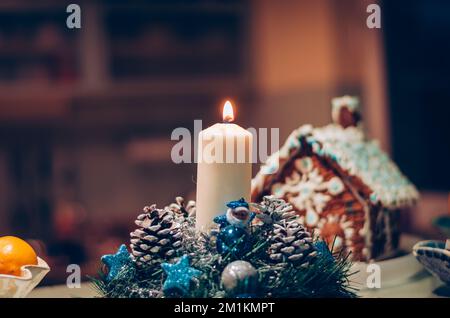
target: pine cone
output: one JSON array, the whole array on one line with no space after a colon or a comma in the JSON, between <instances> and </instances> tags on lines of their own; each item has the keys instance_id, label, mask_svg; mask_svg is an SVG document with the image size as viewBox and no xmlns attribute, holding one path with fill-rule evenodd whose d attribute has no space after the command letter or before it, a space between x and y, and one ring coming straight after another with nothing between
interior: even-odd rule
<instances>
[{"instance_id":1,"label":"pine cone","mask_svg":"<svg viewBox=\"0 0 450 318\"><path fill-rule=\"evenodd\" d=\"M174 213L179 214L185 217L195 217L196 209L196 202L192 200L188 201L186 205L185 203L185 199L184 198L179 196L180 197L176 197L176 203L173 203L166 207L167 208L174 212Z\"/></svg>"},{"instance_id":2,"label":"pine cone","mask_svg":"<svg viewBox=\"0 0 450 318\"><path fill-rule=\"evenodd\" d=\"M181 227L179 220L174 212L168 209L157 209L155 204L149 207L144 207L144 213L139 215L134 223L140 227L130 234L130 245L132 252L132 256L138 266L166 262L178 255L178 251L182 246L182 234Z\"/></svg>"},{"instance_id":3,"label":"pine cone","mask_svg":"<svg viewBox=\"0 0 450 318\"><path fill-rule=\"evenodd\" d=\"M258 205L256 205L260 213L257 214L256 217L266 224L273 224L281 221L282 220L290 220L296 218L296 215L291 204L288 203L282 199L278 199L273 196L264 196L262 202Z\"/></svg>"},{"instance_id":4,"label":"pine cone","mask_svg":"<svg viewBox=\"0 0 450 318\"><path fill-rule=\"evenodd\" d=\"M306 267L318 255L310 233L299 223L295 220L282 220L278 223L273 224L273 230L269 237L270 246L269 247L268 252L270 259L276 262L292 262Z\"/></svg>"}]
</instances>

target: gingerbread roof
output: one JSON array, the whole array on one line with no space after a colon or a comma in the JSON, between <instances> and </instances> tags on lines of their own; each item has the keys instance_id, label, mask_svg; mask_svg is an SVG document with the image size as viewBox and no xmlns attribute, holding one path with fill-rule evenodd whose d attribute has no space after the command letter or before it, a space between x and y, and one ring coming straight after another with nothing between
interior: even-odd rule
<instances>
[{"instance_id":1,"label":"gingerbread roof","mask_svg":"<svg viewBox=\"0 0 450 318\"><path fill-rule=\"evenodd\" d=\"M347 175L358 177L371 191L369 198L373 204L379 204L391 209L406 207L413 204L418 198L418 192L414 185L402 174L397 166L386 153L381 150L376 140L366 140L362 128L352 126L344 128L340 125L334 123L320 128L314 128L310 125L305 125L293 131L279 151L270 156L266 163L252 182L253 189L266 182L270 175L275 176L278 168L279 163L284 164L288 163L290 157L298 154L302 146L301 140L308 145L317 156L326 158L337 164Z\"/></svg>"}]
</instances>

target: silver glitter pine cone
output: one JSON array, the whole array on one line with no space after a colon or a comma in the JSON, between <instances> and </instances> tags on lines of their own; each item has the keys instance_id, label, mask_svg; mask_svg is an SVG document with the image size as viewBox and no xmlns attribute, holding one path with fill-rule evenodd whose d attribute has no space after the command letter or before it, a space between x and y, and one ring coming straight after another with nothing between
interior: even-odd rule
<instances>
[{"instance_id":1,"label":"silver glitter pine cone","mask_svg":"<svg viewBox=\"0 0 450 318\"><path fill-rule=\"evenodd\" d=\"M172 211L178 215L180 215L184 217L195 217L196 211L196 202L192 200L190 200L186 203L185 199L179 196L174 200L177 201L173 203L166 207L166 209L168 209Z\"/></svg>"},{"instance_id":2,"label":"silver glitter pine cone","mask_svg":"<svg viewBox=\"0 0 450 318\"><path fill-rule=\"evenodd\" d=\"M143 213L138 216L135 223L138 227L134 232L130 233L130 245L132 257L138 266L148 265L157 263L166 262L178 255L178 251L182 246L182 239L183 235L181 229L182 216L167 208L163 209L157 209L155 205L144 207Z\"/></svg>"},{"instance_id":3,"label":"silver glitter pine cone","mask_svg":"<svg viewBox=\"0 0 450 318\"><path fill-rule=\"evenodd\" d=\"M288 220L285 219L273 224L273 229L269 235L269 239L270 245L268 249L268 254L270 259L275 262L291 262L306 267L315 259L318 253L313 243L313 239L310 233L306 229L305 227L295 220Z\"/></svg>"},{"instance_id":4,"label":"silver glitter pine cone","mask_svg":"<svg viewBox=\"0 0 450 318\"><path fill-rule=\"evenodd\" d=\"M269 196L264 196L262 201L255 206L258 208L259 212L256 217L265 224L273 224L281 221L282 220L291 220L297 217L293 209L292 205L288 203L282 199L275 198L274 196L268 195Z\"/></svg>"}]
</instances>

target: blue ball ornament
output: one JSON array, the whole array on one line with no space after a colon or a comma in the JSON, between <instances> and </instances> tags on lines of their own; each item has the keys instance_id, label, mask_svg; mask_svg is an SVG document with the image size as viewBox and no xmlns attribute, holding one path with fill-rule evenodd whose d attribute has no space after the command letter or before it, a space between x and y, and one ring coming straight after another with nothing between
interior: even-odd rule
<instances>
[{"instance_id":1,"label":"blue ball ornament","mask_svg":"<svg viewBox=\"0 0 450 318\"><path fill-rule=\"evenodd\" d=\"M240 257L244 255L248 251L249 247L249 236L246 230L240 227L229 225L220 230L219 234L217 235L216 244L217 251L222 255L230 254L235 257Z\"/></svg>"}]
</instances>

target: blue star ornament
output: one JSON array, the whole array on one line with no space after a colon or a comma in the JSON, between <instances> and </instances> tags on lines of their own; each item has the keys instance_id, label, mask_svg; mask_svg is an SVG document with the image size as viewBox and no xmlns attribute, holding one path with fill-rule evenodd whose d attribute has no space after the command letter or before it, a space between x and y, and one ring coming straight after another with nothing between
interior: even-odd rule
<instances>
[{"instance_id":1,"label":"blue star ornament","mask_svg":"<svg viewBox=\"0 0 450 318\"><path fill-rule=\"evenodd\" d=\"M163 290L166 295L173 295L182 296L187 295L189 291L191 286L191 282L192 278L200 276L202 272L190 266L189 259L187 255L183 255L177 263L173 264L165 263L161 264L164 271L167 275L167 277L163 285Z\"/></svg>"},{"instance_id":2,"label":"blue star ornament","mask_svg":"<svg viewBox=\"0 0 450 318\"><path fill-rule=\"evenodd\" d=\"M105 264L108 269L107 281L109 281L115 278L125 265L129 263L131 259L130 255L125 245L123 243L119 248L116 254L111 254L105 255L101 257L101 261Z\"/></svg>"}]
</instances>

